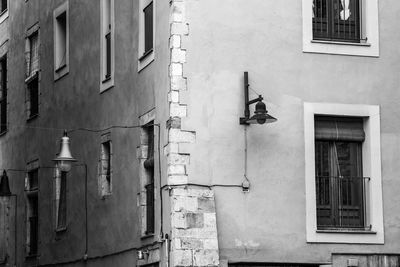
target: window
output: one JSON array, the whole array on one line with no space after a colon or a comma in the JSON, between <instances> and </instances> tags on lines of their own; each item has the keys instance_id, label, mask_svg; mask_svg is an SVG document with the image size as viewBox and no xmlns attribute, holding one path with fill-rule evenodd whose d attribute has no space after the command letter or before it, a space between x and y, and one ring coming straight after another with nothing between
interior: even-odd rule
<instances>
[{"instance_id":1,"label":"window","mask_svg":"<svg viewBox=\"0 0 400 267\"><path fill-rule=\"evenodd\" d=\"M303 52L309 52L350 55L369 56L375 57L379 56L379 36L378 13L378 0L302 0L303 6Z\"/></svg>"},{"instance_id":2,"label":"window","mask_svg":"<svg viewBox=\"0 0 400 267\"><path fill-rule=\"evenodd\" d=\"M155 211L154 200L154 124L149 126L145 127L146 134L148 138L148 144L147 157L143 164L146 171L147 177L147 182L145 186L146 200L146 227L145 234L154 234L154 215ZM153 122L150 123L153 124Z\"/></svg>"},{"instance_id":3,"label":"window","mask_svg":"<svg viewBox=\"0 0 400 267\"><path fill-rule=\"evenodd\" d=\"M69 34L68 11L68 1L67 1L54 10L53 16L54 30L54 80L58 79L68 73L69 69Z\"/></svg>"},{"instance_id":4,"label":"window","mask_svg":"<svg viewBox=\"0 0 400 267\"><path fill-rule=\"evenodd\" d=\"M319 103L304 103L305 154L306 204L306 224L307 242L346 243L384 244L381 167L380 150L380 115L379 106Z\"/></svg>"},{"instance_id":5,"label":"window","mask_svg":"<svg viewBox=\"0 0 400 267\"><path fill-rule=\"evenodd\" d=\"M10 0L0 0L0 23L2 23L8 16L8 7L9 3L7 2Z\"/></svg>"},{"instance_id":6,"label":"window","mask_svg":"<svg viewBox=\"0 0 400 267\"><path fill-rule=\"evenodd\" d=\"M26 251L28 256L38 255L38 169L34 169L29 171L27 175L26 188Z\"/></svg>"},{"instance_id":7,"label":"window","mask_svg":"<svg viewBox=\"0 0 400 267\"><path fill-rule=\"evenodd\" d=\"M0 134L5 133L7 130L7 59L5 55L4 57L0 59Z\"/></svg>"},{"instance_id":8,"label":"window","mask_svg":"<svg viewBox=\"0 0 400 267\"><path fill-rule=\"evenodd\" d=\"M101 91L105 90L113 86L114 81L113 77L114 71L114 11L114 0L102 0L101 3L101 69Z\"/></svg>"},{"instance_id":9,"label":"window","mask_svg":"<svg viewBox=\"0 0 400 267\"><path fill-rule=\"evenodd\" d=\"M369 229L369 226L365 225L365 197L366 190L369 185L369 178L362 176L362 143L365 139L363 127L363 118L359 118L322 116L315 116L315 155L316 179L317 229Z\"/></svg>"},{"instance_id":10,"label":"window","mask_svg":"<svg viewBox=\"0 0 400 267\"><path fill-rule=\"evenodd\" d=\"M139 17L139 49L138 53L139 57L138 68L139 71L145 67L154 60L154 27L155 23L154 18L155 20L154 11L154 0L140 0Z\"/></svg>"},{"instance_id":11,"label":"window","mask_svg":"<svg viewBox=\"0 0 400 267\"><path fill-rule=\"evenodd\" d=\"M66 229L67 225L67 172L62 171L58 168L56 168L55 171L55 209L56 231L61 231Z\"/></svg>"},{"instance_id":12,"label":"window","mask_svg":"<svg viewBox=\"0 0 400 267\"><path fill-rule=\"evenodd\" d=\"M26 77L27 77L25 81L27 85L27 97L26 102L28 119L31 119L39 114L39 38L37 30L27 38L26 53Z\"/></svg>"},{"instance_id":13,"label":"window","mask_svg":"<svg viewBox=\"0 0 400 267\"><path fill-rule=\"evenodd\" d=\"M314 0L313 5L313 40L334 40L356 42L360 42L360 22L361 18L360 7L361 0Z\"/></svg>"},{"instance_id":14,"label":"window","mask_svg":"<svg viewBox=\"0 0 400 267\"><path fill-rule=\"evenodd\" d=\"M112 180L112 174L111 170L112 162L111 142L112 141L109 140L105 141L101 144L99 166L99 185L100 195L103 197L111 194L112 192L112 183L111 178ZM102 138L109 138L109 135L107 135Z\"/></svg>"}]
</instances>

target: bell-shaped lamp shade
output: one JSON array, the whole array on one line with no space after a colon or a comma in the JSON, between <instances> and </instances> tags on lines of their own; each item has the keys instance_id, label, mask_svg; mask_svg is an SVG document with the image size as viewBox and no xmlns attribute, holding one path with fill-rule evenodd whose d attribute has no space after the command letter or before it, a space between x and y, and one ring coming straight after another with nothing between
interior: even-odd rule
<instances>
[{"instance_id":1,"label":"bell-shaped lamp shade","mask_svg":"<svg viewBox=\"0 0 400 267\"><path fill-rule=\"evenodd\" d=\"M59 167L61 171L65 172L69 172L71 168L72 162L76 162L76 159L72 157L69 145L70 143L69 138L66 131L64 131L64 135L61 139L61 146L60 144L61 149L59 154L58 154L57 158L56 158L52 160L56 162L58 169Z\"/></svg>"},{"instance_id":2,"label":"bell-shaped lamp shade","mask_svg":"<svg viewBox=\"0 0 400 267\"><path fill-rule=\"evenodd\" d=\"M10 190L8 177L6 172L4 169L3 174L0 178L1 178L0 185L0 196L9 196L11 195L11 191Z\"/></svg>"},{"instance_id":3,"label":"bell-shaped lamp shade","mask_svg":"<svg viewBox=\"0 0 400 267\"><path fill-rule=\"evenodd\" d=\"M261 124L268 123L272 123L277 121L277 119L268 114L267 109L266 111L266 106L262 101L258 101L255 107L255 115L253 115L248 121L247 119L247 123L252 124L257 124L255 123Z\"/></svg>"}]
</instances>

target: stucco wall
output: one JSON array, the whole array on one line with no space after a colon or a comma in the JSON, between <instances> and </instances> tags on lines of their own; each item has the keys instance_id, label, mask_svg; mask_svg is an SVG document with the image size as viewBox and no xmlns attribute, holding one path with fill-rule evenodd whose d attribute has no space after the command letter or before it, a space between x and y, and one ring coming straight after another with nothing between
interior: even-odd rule
<instances>
[{"instance_id":1,"label":"stucco wall","mask_svg":"<svg viewBox=\"0 0 400 267\"><path fill-rule=\"evenodd\" d=\"M332 252L363 252L392 253L400 251L400 246L398 242L400 217L400 200L396 189L400 184L397 180L399 155L400 128L396 121L400 114L398 104L400 96L398 92L400 63L400 52L397 46L400 36L395 27L400 4L393 0L379 2L380 58L302 53L302 0L266 1L262 0L240 1L227 0L215 1L210 0L198 1L187 0L186 5L190 34L184 45L187 49L187 61L185 72L188 78L188 117L182 121L182 128L196 130L196 143L190 148L191 162L187 171L190 183L211 184L241 184L244 178L244 126L239 125L239 117L243 116L243 71L249 71L250 88L263 95L270 114L278 118L278 122L268 125L248 127L248 174L251 184L250 192L245 194L240 188L214 188L215 192L220 258L232 261L288 262L330 262ZM381 109L381 144L385 239L385 245L310 244L306 242L304 130L303 102L317 102L379 105ZM251 98L257 97L256 93L250 91Z\"/></svg>"}]
</instances>

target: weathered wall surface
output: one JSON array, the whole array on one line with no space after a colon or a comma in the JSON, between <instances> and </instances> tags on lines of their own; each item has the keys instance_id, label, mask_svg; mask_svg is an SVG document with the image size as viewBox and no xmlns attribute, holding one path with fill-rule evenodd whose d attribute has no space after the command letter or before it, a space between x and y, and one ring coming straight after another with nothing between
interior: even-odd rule
<instances>
[{"instance_id":1,"label":"weathered wall surface","mask_svg":"<svg viewBox=\"0 0 400 267\"><path fill-rule=\"evenodd\" d=\"M400 185L397 179L400 141L400 126L396 122L400 114L398 89L399 85L400 53L395 44L400 40L400 34L395 30L396 16L400 8L396 1L380 1L380 58L302 53L302 1L267 1L261 0L243 1L221 0L187 1L186 3L186 18L190 28L189 38L185 39L183 45L187 50L187 63L183 69L188 81L188 95L185 99L188 106L188 117L182 120L182 128L196 131L196 142L189 147L190 161L187 171L189 183L240 185L244 178L244 127L239 124L239 117L243 116L243 72L248 70L251 88L265 97L269 113L278 118L278 122L268 125L248 127L248 174L251 184L251 192L244 194L240 188L215 188L217 222L220 258L233 261L286 262L331 262L331 252L361 252L392 253L400 251L400 245L397 238L400 234L399 225L400 200L397 189ZM305 174L303 102L319 102L381 105L381 143L385 238L385 245L307 244L306 239ZM251 91L252 98L258 95Z\"/></svg>"},{"instance_id":2,"label":"weathered wall surface","mask_svg":"<svg viewBox=\"0 0 400 267\"><path fill-rule=\"evenodd\" d=\"M80 161L67 176L67 230L60 233L54 232L53 170L44 167L54 167L52 160L59 149L58 142L63 129L87 128L100 129L115 125L139 125L139 116L156 107L156 123L165 122L161 127L161 147L164 141L167 101L169 48L168 17L169 3L162 1L157 2L156 21L155 60L138 74L137 68L138 48L138 1L115 0L115 86L100 94L100 1L69 1L69 24L70 28L69 59L69 73L55 82L53 77L53 10L66 1L10 1L10 26L12 34L9 44L9 93L8 97L9 131L0 138L1 155L0 168L10 168L24 170L28 161L39 159L39 174L39 259L25 259L25 227L24 172L9 172L11 190L18 195L17 256L19 266L26 264L47 264L82 259L85 251L84 167L79 163L86 163L88 167L88 266L126 266L136 264L136 249L159 240L159 222L160 206L156 207L156 236L141 240L137 196L139 191L138 164L136 149L139 145L140 130L136 129L110 129L113 153L112 164L112 195L102 200L98 193L97 168L100 152L100 133L77 131L70 133L72 155ZM27 122L25 108L25 34L28 28L39 22L40 54L40 96L39 117ZM155 178L159 190L159 176L157 170ZM93 259L115 253L116 255L103 258Z\"/></svg>"}]
</instances>

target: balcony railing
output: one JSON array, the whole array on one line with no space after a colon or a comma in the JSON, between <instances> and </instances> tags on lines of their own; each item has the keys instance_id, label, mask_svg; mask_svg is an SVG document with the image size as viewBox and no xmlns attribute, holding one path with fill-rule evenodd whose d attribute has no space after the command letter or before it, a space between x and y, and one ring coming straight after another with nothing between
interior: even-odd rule
<instances>
[{"instance_id":1,"label":"balcony railing","mask_svg":"<svg viewBox=\"0 0 400 267\"><path fill-rule=\"evenodd\" d=\"M316 191L317 213L317 227L319 230L328 229L356 229L360 230L369 228L366 224L366 198L368 190L370 178L366 177L356 177L342 176L338 177L332 176L316 176Z\"/></svg>"}]
</instances>

